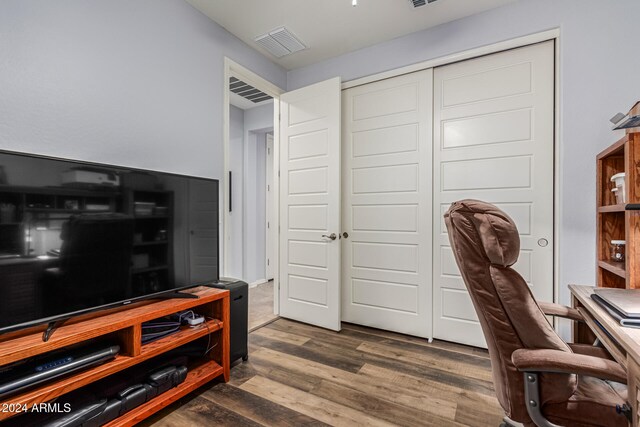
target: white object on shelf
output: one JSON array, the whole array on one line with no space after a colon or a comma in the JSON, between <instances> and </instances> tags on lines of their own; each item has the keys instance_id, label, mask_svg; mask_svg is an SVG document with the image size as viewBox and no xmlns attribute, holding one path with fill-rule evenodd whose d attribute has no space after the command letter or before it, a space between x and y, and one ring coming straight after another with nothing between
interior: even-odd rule
<instances>
[{"instance_id":1,"label":"white object on shelf","mask_svg":"<svg viewBox=\"0 0 640 427\"><path fill-rule=\"evenodd\" d=\"M620 262L624 261L625 257L625 250L626 240L611 240L611 260L615 262Z\"/></svg>"},{"instance_id":2,"label":"white object on shelf","mask_svg":"<svg viewBox=\"0 0 640 427\"><path fill-rule=\"evenodd\" d=\"M626 203L625 176L626 176L624 172L613 175L610 180L615 183L617 191L616 196L618 203Z\"/></svg>"},{"instance_id":3,"label":"white object on shelf","mask_svg":"<svg viewBox=\"0 0 640 427\"><path fill-rule=\"evenodd\" d=\"M622 204L624 203L623 198L623 193L621 193L617 187L611 190L615 197L616 203L617 204Z\"/></svg>"}]
</instances>

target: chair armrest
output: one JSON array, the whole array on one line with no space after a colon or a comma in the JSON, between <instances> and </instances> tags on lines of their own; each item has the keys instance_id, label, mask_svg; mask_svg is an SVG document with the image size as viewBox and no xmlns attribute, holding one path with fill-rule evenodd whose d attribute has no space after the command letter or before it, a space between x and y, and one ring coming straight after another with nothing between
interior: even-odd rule
<instances>
[{"instance_id":1,"label":"chair armrest","mask_svg":"<svg viewBox=\"0 0 640 427\"><path fill-rule=\"evenodd\" d=\"M566 318L577 321L584 321L583 317L577 309L572 308L564 306L559 304L548 302L537 302L544 314L549 315Z\"/></svg>"},{"instance_id":2,"label":"chair armrest","mask_svg":"<svg viewBox=\"0 0 640 427\"><path fill-rule=\"evenodd\" d=\"M586 355L609 360L614 360L610 353L603 347L600 347L588 344L574 343L567 343L574 353Z\"/></svg>"},{"instance_id":3,"label":"chair armrest","mask_svg":"<svg viewBox=\"0 0 640 427\"><path fill-rule=\"evenodd\" d=\"M523 372L546 372L574 374L583 375L627 384L627 376L625 371L620 364L614 361L586 355L567 352L558 350L544 349L518 349L513 352L511 359L517 369Z\"/></svg>"}]
</instances>

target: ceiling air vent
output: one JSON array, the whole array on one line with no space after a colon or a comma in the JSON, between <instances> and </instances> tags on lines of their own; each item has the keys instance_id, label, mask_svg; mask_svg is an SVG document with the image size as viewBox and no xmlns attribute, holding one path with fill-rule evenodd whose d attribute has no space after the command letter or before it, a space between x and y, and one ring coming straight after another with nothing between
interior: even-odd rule
<instances>
[{"instance_id":1,"label":"ceiling air vent","mask_svg":"<svg viewBox=\"0 0 640 427\"><path fill-rule=\"evenodd\" d=\"M258 44L274 56L278 58L290 54L289 50L280 44L268 34L256 37L255 42Z\"/></svg>"},{"instance_id":2,"label":"ceiling air vent","mask_svg":"<svg viewBox=\"0 0 640 427\"><path fill-rule=\"evenodd\" d=\"M437 0L408 0L413 4L414 8L424 6L428 3L432 3L436 1Z\"/></svg>"},{"instance_id":3,"label":"ceiling air vent","mask_svg":"<svg viewBox=\"0 0 640 427\"><path fill-rule=\"evenodd\" d=\"M258 44L274 56L278 58L306 49L306 46L292 33L284 27L281 27L266 34L257 37L253 40Z\"/></svg>"},{"instance_id":4,"label":"ceiling air vent","mask_svg":"<svg viewBox=\"0 0 640 427\"><path fill-rule=\"evenodd\" d=\"M234 77L230 77L229 83L229 87L230 91L237 94L242 97L247 99L256 104L261 102L272 98L272 97L259 90L248 84Z\"/></svg>"}]
</instances>

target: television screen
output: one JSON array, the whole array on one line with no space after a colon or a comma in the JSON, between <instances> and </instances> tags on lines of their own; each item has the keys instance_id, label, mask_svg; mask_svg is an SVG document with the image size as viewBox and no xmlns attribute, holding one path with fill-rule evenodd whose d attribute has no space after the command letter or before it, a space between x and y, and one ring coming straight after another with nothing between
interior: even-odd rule
<instances>
[{"instance_id":1,"label":"television screen","mask_svg":"<svg viewBox=\"0 0 640 427\"><path fill-rule=\"evenodd\" d=\"M0 333L68 317L83 312L127 303L142 298L153 298L198 284L218 281L218 180L92 164L0 151Z\"/></svg>"}]
</instances>

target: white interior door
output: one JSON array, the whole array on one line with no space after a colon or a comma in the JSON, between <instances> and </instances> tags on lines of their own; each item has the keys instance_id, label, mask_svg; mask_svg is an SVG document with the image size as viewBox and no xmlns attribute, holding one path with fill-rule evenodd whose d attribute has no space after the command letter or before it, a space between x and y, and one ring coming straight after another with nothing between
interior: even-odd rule
<instances>
[{"instance_id":1,"label":"white interior door","mask_svg":"<svg viewBox=\"0 0 640 427\"><path fill-rule=\"evenodd\" d=\"M527 282L538 300L553 301L554 124L554 43L551 41L436 68L434 76L434 231L434 337L482 347L486 344L472 304L456 265L442 217L452 201L468 198L478 199L496 204L514 219L520 232L521 252L515 268Z\"/></svg>"},{"instance_id":2,"label":"white interior door","mask_svg":"<svg viewBox=\"0 0 640 427\"><path fill-rule=\"evenodd\" d=\"M430 69L351 88L343 92L343 229L349 236L342 239L343 249L342 312L344 321L428 338L432 337L432 208L431 203L432 181L432 70Z\"/></svg>"},{"instance_id":3,"label":"white interior door","mask_svg":"<svg viewBox=\"0 0 640 427\"><path fill-rule=\"evenodd\" d=\"M336 78L280 95L280 316L335 330L340 330L340 241L337 237L340 229L340 79Z\"/></svg>"},{"instance_id":4,"label":"white interior door","mask_svg":"<svg viewBox=\"0 0 640 427\"><path fill-rule=\"evenodd\" d=\"M265 248L266 256L265 264L266 268L266 280L272 280L274 277L274 269L273 260L275 259L276 243L277 236L276 232L277 226L277 222L274 217L275 192L274 185L274 164L273 160L274 154L274 146L273 135L267 133L266 140L266 166L265 170L266 180L265 188L266 200L265 212L266 230Z\"/></svg>"}]
</instances>

